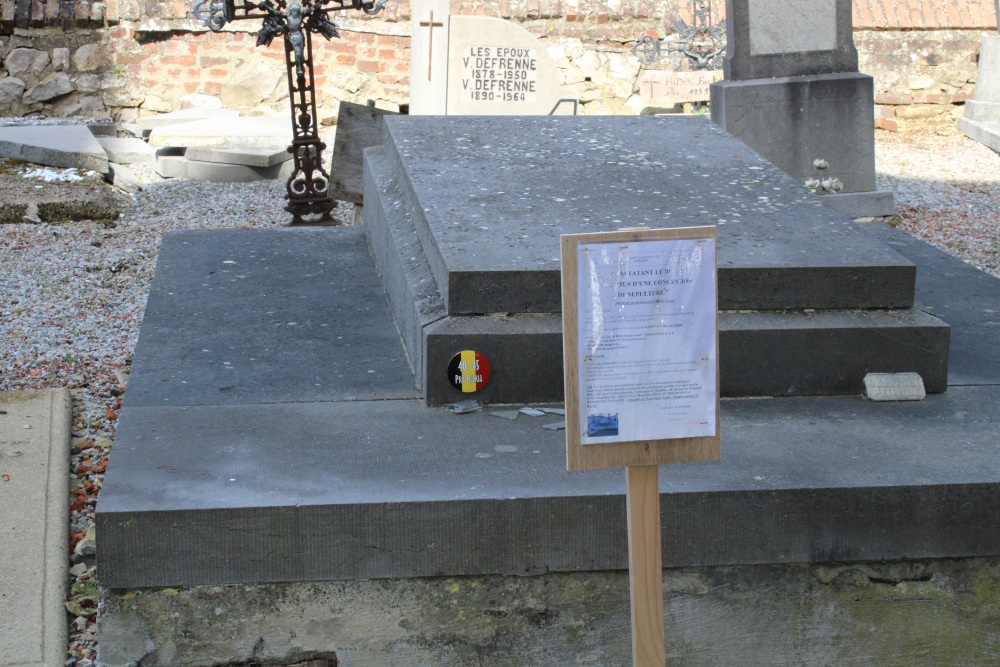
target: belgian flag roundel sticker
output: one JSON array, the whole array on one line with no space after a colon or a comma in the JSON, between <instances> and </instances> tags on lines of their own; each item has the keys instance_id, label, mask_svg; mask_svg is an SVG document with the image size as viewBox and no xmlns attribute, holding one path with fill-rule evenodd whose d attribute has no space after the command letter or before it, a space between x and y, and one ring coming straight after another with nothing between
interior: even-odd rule
<instances>
[{"instance_id":1,"label":"belgian flag roundel sticker","mask_svg":"<svg viewBox=\"0 0 1000 667\"><path fill-rule=\"evenodd\" d=\"M489 380L490 374L490 364L482 354L473 350L463 350L455 355L450 362L448 368L448 377L453 386L465 393L473 393L483 388Z\"/></svg>"}]
</instances>

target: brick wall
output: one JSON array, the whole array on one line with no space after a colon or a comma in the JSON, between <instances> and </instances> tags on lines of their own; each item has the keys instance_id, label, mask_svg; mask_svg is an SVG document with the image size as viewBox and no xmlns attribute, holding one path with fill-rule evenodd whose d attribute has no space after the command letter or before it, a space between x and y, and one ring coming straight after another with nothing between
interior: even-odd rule
<instances>
[{"instance_id":1,"label":"brick wall","mask_svg":"<svg viewBox=\"0 0 1000 667\"><path fill-rule=\"evenodd\" d=\"M206 32L189 13L190 2L180 0L0 0L0 61L19 49L17 62L32 61L34 69L21 67L16 75L0 69L0 114L113 113L123 119L180 108L183 96L196 93L220 97L225 105L280 111L286 101L281 40L266 49L254 48L255 21L237 22L220 34ZM879 123L888 128L917 117L947 114L972 94L981 35L996 28L995 0L854 0L855 35L862 71L875 77ZM519 22L558 55L563 72L572 69L584 81L573 88L586 113L615 113L629 108L621 79L639 68L628 50L636 37L649 33L665 36L676 17L691 22L689 3L684 0L451 0L452 13L493 16ZM344 39L314 42L319 106L323 115L334 117L338 100L361 102L371 99L390 109L407 102L410 0L390 0L385 11L374 19L353 11L336 15ZM28 93L50 87L53 97ZM715 0L720 15L725 2Z\"/></svg>"}]
</instances>

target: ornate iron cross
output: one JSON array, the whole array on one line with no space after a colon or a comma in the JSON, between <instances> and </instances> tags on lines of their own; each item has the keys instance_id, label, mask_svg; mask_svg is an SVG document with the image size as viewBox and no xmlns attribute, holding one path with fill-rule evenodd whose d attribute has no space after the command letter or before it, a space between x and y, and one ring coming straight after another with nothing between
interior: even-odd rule
<instances>
[{"instance_id":1,"label":"ornate iron cross","mask_svg":"<svg viewBox=\"0 0 1000 667\"><path fill-rule=\"evenodd\" d=\"M280 34L284 39L293 132L293 140L288 149L294 160L294 170L287 183L288 212L293 216L292 225L321 224L330 222L334 203L330 195L330 177L323 165L322 151L327 146L319 139L311 40L311 33L318 33L328 40L341 35L338 28L329 18L329 12L356 9L372 16L382 10L386 0L302 0L296 3L285 0L262 0L257 2L230 0L200 0L193 5L192 13L214 32L219 32L227 23L237 20L255 19L263 21L261 28L256 34L256 46L267 46Z\"/></svg>"}]
</instances>

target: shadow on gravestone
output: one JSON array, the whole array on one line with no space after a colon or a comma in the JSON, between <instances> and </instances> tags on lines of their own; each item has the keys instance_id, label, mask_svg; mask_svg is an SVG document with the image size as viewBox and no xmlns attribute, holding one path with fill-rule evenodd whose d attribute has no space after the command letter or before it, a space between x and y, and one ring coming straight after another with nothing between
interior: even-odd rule
<instances>
[{"instance_id":1,"label":"shadow on gravestone","mask_svg":"<svg viewBox=\"0 0 1000 667\"><path fill-rule=\"evenodd\" d=\"M727 80L711 85L711 119L801 183L819 186L825 203L851 217L892 215L894 204L892 192L876 190L874 155L874 90L872 77L858 72L858 57L853 41L851 0L727 0L728 51L724 66Z\"/></svg>"}]
</instances>

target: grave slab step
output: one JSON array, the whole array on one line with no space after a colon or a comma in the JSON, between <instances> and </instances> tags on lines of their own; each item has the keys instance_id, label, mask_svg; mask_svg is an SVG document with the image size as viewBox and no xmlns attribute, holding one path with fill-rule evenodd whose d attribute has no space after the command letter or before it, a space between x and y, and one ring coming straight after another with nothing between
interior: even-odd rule
<instances>
[{"instance_id":1,"label":"grave slab step","mask_svg":"<svg viewBox=\"0 0 1000 667\"><path fill-rule=\"evenodd\" d=\"M559 235L612 230L629 226L672 227L718 224L720 309L895 308L912 306L914 268L903 257L861 233L855 223L826 205L805 188L705 118L631 117L386 117L386 154L378 180L394 178L449 314L505 312L560 312Z\"/></svg>"},{"instance_id":2,"label":"grave slab step","mask_svg":"<svg viewBox=\"0 0 1000 667\"><path fill-rule=\"evenodd\" d=\"M126 407L121 416L114 455L97 510L102 584L114 588L485 574L525 574L627 568L623 471L566 472L564 434L541 428L552 417L497 419L484 412L461 415L407 401L208 406L179 408ZM960 387L916 403L875 403L855 397L723 401L722 462L667 466L660 477L665 566L847 561L987 555L1000 551L995 519L1000 509L1000 476L995 445L1000 438L1000 423L988 417L1000 396L997 387Z\"/></svg>"},{"instance_id":3,"label":"grave slab step","mask_svg":"<svg viewBox=\"0 0 1000 667\"><path fill-rule=\"evenodd\" d=\"M900 311L728 312L719 313L720 387L722 397L809 396L862 393L864 375L874 373L919 372L929 392L946 391L950 327L937 318L914 308ZM448 317L435 322L424 330L425 399L429 405L445 405L469 398L451 384L446 371L452 356L465 349L477 350L487 358L492 369L489 383L474 396L487 403L563 401L562 325L560 316L522 314L484 318Z\"/></svg>"},{"instance_id":4,"label":"grave slab step","mask_svg":"<svg viewBox=\"0 0 1000 667\"><path fill-rule=\"evenodd\" d=\"M393 395L387 375L401 368L382 336L395 335L383 293L359 261L370 262L358 229L202 230L165 235L111 462L97 510L102 582L112 588L463 574L620 569L626 565L622 471L566 473L564 434L543 429L546 418L496 419L485 412L462 415L420 404L413 388ZM893 229L872 223L861 227L920 265L917 297L926 311L945 313L955 328L949 392L911 403L873 403L858 396L723 400L723 461L666 467L661 478L665 566L964 557L999 553L1000 541L995 526L1000 490L995 406L1000 399L1000 291L997 280ZM336 376L359 381L316 388L317 380ZM255 265L260 276L237 277ZM297 332L287 322L310 323ZM263 352L280 355L269 365Z\"/></svg>"}]
</instances>

